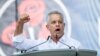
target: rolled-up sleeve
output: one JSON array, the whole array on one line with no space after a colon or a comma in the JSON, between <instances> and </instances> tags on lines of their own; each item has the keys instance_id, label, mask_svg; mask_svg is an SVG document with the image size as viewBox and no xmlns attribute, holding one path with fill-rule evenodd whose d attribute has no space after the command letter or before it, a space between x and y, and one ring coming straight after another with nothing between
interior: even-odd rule
<instances>
[{"instance_id":1,"label":"rolled-up sleeve","mask_svg":"<svg viewBox=\"0 0 100 56\"><path fill-rule=\"evenodd\" d=\"M36 41L34 39L34 41L26 38L23 34L22 34L12 37L13 45L15 48L22 50L26 50L36 45Z\"/></svg>"},{"instance_id":2,"label":"rolled-up sleeve","mask_svg":"<svg viewBox=\"0 0 100 56\"><path fill-rule=\"evenodd\" d=\"M23 42L24 38L23 34L22 34L12 37L12 41L15 42Z\"/></svg>"},{"instance_id":3,"label":"rolled-up sleeve","mask_svg":"<svg viewBox=\"0 0 100 56\"><path fill-rule=\"evenodd\" d=\"M13 46L18 49L24 49L26 48L22 47L23 45L21 44L25 44L22 42L25 40L23 34L19 34L21 35L13 36L12 38Z\"/></svg>"}]
</instances>

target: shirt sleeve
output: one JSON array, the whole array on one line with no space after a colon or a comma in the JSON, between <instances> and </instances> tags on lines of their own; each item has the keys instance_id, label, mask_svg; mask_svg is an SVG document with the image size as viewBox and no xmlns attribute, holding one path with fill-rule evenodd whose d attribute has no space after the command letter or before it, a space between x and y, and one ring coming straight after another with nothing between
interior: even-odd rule
<instances>
[{"instance_id":1,"label":"shirt sleeve","mask_svg":"<svg viewBox=\"0 0 100 56\"><path fill-rule=\"evenodd\" d=\"M22 34L12 37L13 46L18 49L22 50L26 50L36 45L37 43L37 41L35 40L28 39ZM33 48L36 49L38 48Z\"/></svg>"},{"instance_id":2,"label":"shirt sleeve","mask_svg":"<svg viewBox=\"0 0 100 56\"><path fill-rule=\"evenodd\" d=\"M24 39L23 34L19 34L21 35L18 35L14 37L12 37L12 41L15 42L22 42Z\"/></svg>"}]
</instances>

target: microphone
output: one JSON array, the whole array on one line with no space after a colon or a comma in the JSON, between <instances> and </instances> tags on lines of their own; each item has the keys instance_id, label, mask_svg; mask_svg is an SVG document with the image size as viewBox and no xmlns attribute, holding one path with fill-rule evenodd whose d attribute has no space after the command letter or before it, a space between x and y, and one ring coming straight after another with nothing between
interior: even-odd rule
<instances>
[{"instance_id":1,"label":"microphone","mask_svg":"<svg viewBox=\"0 0 100 56\"><path fill-rule=\"evenodd\" d=\"M48 36L47 40L41 43L29 48L26 50L22 50L21 53L26 52L31 49L32 49L41 45L45 43L49 40L50 36ZM29 51L29 52L30 52L31 51Z\"/></svg>"},{"instance_id":2,"label":"microphone","mask_svg":"<svg viewBox=\"0 0 100 56\"><path fill-rule=\"evenodd\" d=\"M74 56L78 56L78 50L74 47L76 46L70 46L60 41L59 42L68 47L70 48L68 49L70 49L74 48L76 51L76 55ZM56 33L56 41L58 37Z\"/></svg>"},{"instance_id":3,"label":"microphone","mask_svg":"<svg viewBox=\"0 0 100 56\"><path fill-rule=\"evenodd\" d=\"M70 46L60 41L59 42L67 46L68 47L70 48L68 49L76 48L74 46Z\"/></svg>"},{"instance_id":4,"label":"microphone","mask_svg":"<svg viewBox=\"0 0 100 56\"><path fill-rule=\"evenodd\" d=\"M60 41L59 42L67 46L68 48L69 46L69 50L70 49L74 48L76 51L76 55L74 56L78 56L78 51L74 46L70 46Z\"/></svg>"},{"instance_id":5,"label":"microphone","mask_svg":"<svg viewBox=\"0 0 100 56\"><path fill-rule=\"evenodd\" d=\"M73 49L71 48L77 49L73 46L70 46L60 41L59 42L66 46L70 49ZM58 37L56 33L56 35L56 40Z\"/></svg>"}]
</instances>

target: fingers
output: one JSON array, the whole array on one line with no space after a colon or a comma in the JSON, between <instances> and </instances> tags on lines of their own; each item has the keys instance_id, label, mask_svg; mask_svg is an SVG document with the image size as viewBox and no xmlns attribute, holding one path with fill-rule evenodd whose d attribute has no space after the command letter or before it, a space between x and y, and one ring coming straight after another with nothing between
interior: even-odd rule
<instances>
[{"instance_id":1,"label":"fingers","mask_svg":"<svg viewBox=\"0 0 100 56\"><path fill-rule=\"evenodd\" d=\"M29 15L28 14L25 14L21 15L20 19L23 20L28 20L29 19Z\"/></svg>"},{"instance_id":2,"label":"fingers","mask_svg":"<svg viewBox=\"0 0 100 56\"><path fill-rule=\"evenodd\" d=\"M20 16L20 19L28 18L30 16L28 14L24 14Z\"/></svg>"},{"instance_id":3,"label":"fingers","mask_svg":"<svg viewBox=\"0 0 100 56\"><path fill-rule=\"evenodd\" d=\"M28 14L23 14L22 16L21 14L19 21L23 23L25 23L29 21L30 19Z\"/></svg>"}]
</instances>

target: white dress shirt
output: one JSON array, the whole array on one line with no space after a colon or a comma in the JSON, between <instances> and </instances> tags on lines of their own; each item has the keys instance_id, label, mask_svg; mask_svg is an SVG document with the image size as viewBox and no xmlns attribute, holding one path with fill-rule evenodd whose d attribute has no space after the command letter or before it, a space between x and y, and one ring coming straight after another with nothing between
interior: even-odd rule
<instances>
[{"instance_id":1,"label":"white dress shirt","mask_svg":"<svg viewBox=\"0 0 100 56\"><path fill-rule=\"evenodd\" d=\"M65 36L64 34L56 44L50 37L48 40L34 40L28 39L23 36L23 34L21 34L12 38L13 44L17 49L24 50L29 50L27 51L34 50L42 50L55 49L69 49L69 47L76 48L77 49L78 48L82 48L81 44L79 43L81 42L79 42L74 39L65 37Z\"/></svg>"}]
</instances>

